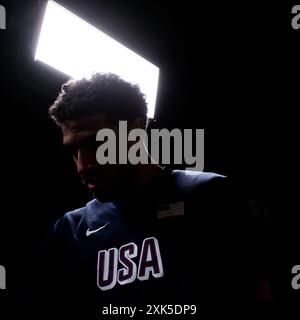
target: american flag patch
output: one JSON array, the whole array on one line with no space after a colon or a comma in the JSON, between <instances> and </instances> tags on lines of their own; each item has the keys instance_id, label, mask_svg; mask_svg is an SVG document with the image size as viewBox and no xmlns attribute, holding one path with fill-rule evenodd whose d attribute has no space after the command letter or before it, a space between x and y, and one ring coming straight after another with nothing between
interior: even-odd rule
<instances>
[{"instance_id":1,"label":"american flag patch","mask_svg":"<svg viewBox=\"0 0 300 320\"><path fill-rule=\"evenodd\" d=\"M183 216L184 214L184 203L182 200L181 202L177 202L164 204L159 204L158 209L158 218L164 218L176 216Z\"/></svg>"}]
</instances>

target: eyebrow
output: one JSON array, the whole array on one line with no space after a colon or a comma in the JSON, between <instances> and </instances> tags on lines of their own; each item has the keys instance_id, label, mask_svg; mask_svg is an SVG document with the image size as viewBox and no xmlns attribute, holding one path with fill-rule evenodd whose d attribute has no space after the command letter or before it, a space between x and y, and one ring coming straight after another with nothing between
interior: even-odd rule
<instances>
[{"instance_id":1,"label":"eyebrow","mask_svg":"<svg viewBox=\"0 0 300 320\"><path fill-rule=\"evenodd\" d=\"M64 143L63 142L63 146L66 148L70 148L75 147L82 145L86 143L92 142L96 142L96 134L93 134L89 135L81 139L75 143L70 142Z\"/></svg>"}]
</instances>

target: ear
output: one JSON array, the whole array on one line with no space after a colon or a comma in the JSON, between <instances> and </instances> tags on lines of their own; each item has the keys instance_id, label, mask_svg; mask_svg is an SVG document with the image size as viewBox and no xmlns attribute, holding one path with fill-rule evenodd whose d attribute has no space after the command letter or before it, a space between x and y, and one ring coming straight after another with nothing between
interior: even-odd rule
<instances>
[{"instance_id":1,"label":"ear","mask_svg":"<svg viewBox=\"0 0 300 320\"><path fill-rule=\"evenodd\" d=\"M133 128L139 128L145 130L146 125L146 121L143 117L139 117L137 118L133 121L133 122L131 126L131 130Z\"/></svg>"}]
</instances>

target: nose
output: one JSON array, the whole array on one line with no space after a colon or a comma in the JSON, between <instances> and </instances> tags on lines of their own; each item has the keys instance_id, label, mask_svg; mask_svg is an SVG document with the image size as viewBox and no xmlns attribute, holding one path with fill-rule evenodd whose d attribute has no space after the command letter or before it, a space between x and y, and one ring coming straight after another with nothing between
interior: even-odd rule
<instances>
[{"instance_id":1,"label":"nose","mask_svg":"<svg viewBox=\"0 0 300 320\"><path fill-rule=\"evenodd\" d=\"M75 157L74 158L76 165L77 169L77 173L81 176L85 176L89 169L93 167L94 165L95 159L95 155L91 154L85 150L81 149L80 148L77 152L77 156Z\"/></svg>"}]
</instances>

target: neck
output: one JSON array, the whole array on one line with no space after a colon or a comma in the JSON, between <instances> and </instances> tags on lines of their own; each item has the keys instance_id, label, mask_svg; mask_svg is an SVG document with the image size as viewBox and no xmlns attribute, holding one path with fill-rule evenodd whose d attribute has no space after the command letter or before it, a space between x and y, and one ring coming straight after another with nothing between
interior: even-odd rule
<instances>
[{"instance_id":1,"label":"neck","mask_svg":"<svg viewBox=\"0 0 300 320\"><path fill-rule=\"evenodd\" d=\"M135 174L133 183L134 187L138 190L142 190L154 179L162 173L163 168L160 166L156 164L148 164L146 165L139 165L135 166L135 168L136 174Z\"/></svg>"},{"instance_id":2,"label":"neck","mask_svg":"<svg viewBox=\"0 0 300 320\"><path fill-rule=\"evenodd\" d=\"M123 200L135 199L140 196L151 182L162 173L163 168L156 164L139 164L137 165L132 165L131 167L127 167L125 171L123 172L123 176L118 187L108 194L105 194L102 192L98 194L95 191L95 197L102 202L107 202Z\"/></svg>"}]
</instances>

